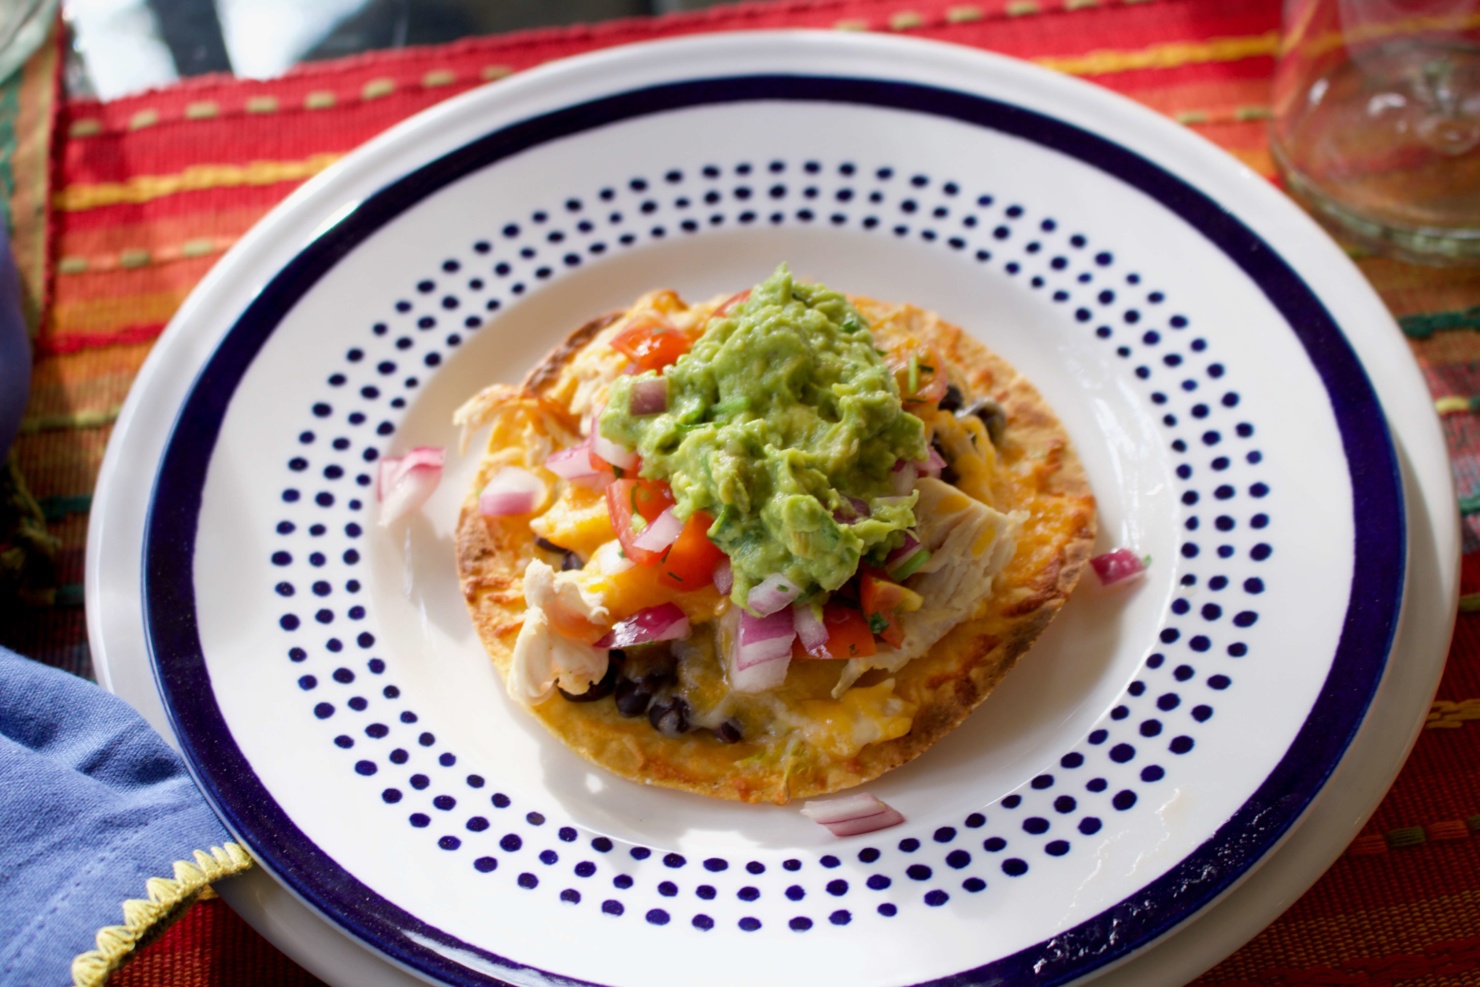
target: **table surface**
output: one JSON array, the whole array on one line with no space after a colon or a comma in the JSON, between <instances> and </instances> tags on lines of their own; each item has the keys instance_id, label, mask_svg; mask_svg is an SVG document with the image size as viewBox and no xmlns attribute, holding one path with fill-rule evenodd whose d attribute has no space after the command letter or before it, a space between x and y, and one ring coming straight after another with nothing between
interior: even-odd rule
<instances>
[{"instance_id":1,"label":"table surface","mask_svg":"<svg viewBox=\"0 0 1480 987\"><path fill-rule=\"evenodd\" d=\"M781 25L902 32L1006 52L1091 80L1146 103L1208 138L1266 177L1274 178L1264 133L1279 14L1276 0L796 0L667 14L703 3L586 0L576 3L374 0L217 0L66 0L72 47L45 49L0 92L0 119L17 137L0 170L34 331L32 395L12 459L36 501L52 542L18 539L15 517L0 512L0 542L29 546L25 570L0 582L0 643L81 675L91 674L80 587L91 492L114 419L136 372L174 310L225 249L293 188L380 130L450 95L561 56L628 41L681 33ZM1480 985L1480 643L1471 617L1461 614L1445 679L1409 763L1362 833L1318 883L1260 936L1196 981L1201 985ZM1418 267L1360 255L1357 262L1398 318L1429 384L1449 441L1465 524L1463 592L1480 590L1480 272ZM246 926L219 899L203 902L113 979L114 984L317 984ZM592 26L588 20L656 14Z\"/></svg>"}]
</instances>

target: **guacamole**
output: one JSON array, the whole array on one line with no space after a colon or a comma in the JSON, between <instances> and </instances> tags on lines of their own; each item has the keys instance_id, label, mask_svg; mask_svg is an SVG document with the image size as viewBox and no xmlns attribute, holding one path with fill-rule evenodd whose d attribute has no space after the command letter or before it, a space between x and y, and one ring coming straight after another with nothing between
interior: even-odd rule
<instances>
[{"instance_id":1,"label":"guacamole","mask_svg":"<svg viewBox=\"0 0 1480 987\"><path fill-rule=\"evenodd\" d=\"M733 600L743 603L752 587L774 573L784 575L808 593L835 590L851 577L864 556L878 558L903 541L902 532L913 526L915 494L892 496L891 472L900 460L923 461L928 455L921 420L903 410L895 376L882 360L866 323L842 294L820 285L795 282L784 264L725 315L711 319L693 349L665 370L669 402L664 413L636 417L631 411L632 383L655 374L618 378L598 426L605 437L638 451L644 478L670 480L680 519L702 509L715 519L708 536L729 556L734 574Z\"/></svg>"}]
</instances>

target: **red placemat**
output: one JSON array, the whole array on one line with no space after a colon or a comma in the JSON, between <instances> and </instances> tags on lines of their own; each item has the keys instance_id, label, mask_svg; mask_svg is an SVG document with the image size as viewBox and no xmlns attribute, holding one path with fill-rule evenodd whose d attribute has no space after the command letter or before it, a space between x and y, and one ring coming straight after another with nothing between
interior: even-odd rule
<instances>
[{"instance_id":1,"label":"red placemat","mask_svg":"<svg viewBox=\"0 0 1480 987\"><path fill-rule=\"evenodd\" d=\"M615 44L696 32L791 27L899 32L1004 52L1086 78L1137 99L1206 136L1266 176L1271 174L1264 129L1279 10L1274 0L1011 0L969 4L896 0L822 0L725 7L701 14L496 37L310 65L271 83L208 78L104 105L74 100L61 106L51 180L50 235L34 290L50 296L39 333L31 405L15 455L59 541L59 587L48 606L34 606L0 638L26 653L86 675L90 671L78 588L91 492L113 419L150 345L188 292L224 250L295 186L388 125L453 94L548 60ZM1480 985L1480 716L1480 640L1471 617L1461 616L1449 665L1429 722L1407 767L1364 831L1319 883L1258 938L1196 982L1205 985ZM1480 591L1480 438L1473 408L1480 408L1480 271L1444 271L1361 257L1358 262L1402 323L1443 415L1466 517L1465 591ZM200 904L112 980L117 985L316 984L215 900Z\"/></svg>"}]
</instances>

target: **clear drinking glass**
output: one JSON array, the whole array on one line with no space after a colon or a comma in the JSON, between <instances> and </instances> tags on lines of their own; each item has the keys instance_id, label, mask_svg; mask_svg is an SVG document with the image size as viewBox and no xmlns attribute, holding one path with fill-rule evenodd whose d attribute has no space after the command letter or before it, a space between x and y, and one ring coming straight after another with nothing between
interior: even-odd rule
<instances>
[{"instance_id":1,"label":"clear drinking glass","mask_svg":"<svg viewBox=\"0 0 1480 987\"><path fill-rule=\"evenodd\" d=\"M1285 0L1280 53L1274 79L1271 148L1288 190L1338 235L1414 261L1480 264L1480 0Z\"/></svg>"}]
</instances>

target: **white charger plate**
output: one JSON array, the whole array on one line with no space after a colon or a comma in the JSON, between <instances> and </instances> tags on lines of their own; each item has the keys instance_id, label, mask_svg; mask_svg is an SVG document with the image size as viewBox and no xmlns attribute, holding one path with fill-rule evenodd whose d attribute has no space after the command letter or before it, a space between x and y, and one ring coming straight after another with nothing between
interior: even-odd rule
<instances>
[{"instance_id":1,"label":"white charger plate","mask_svg":"<svg viewBox=\"0 0 1480 987\"><path fill-rule=\"evenodd\" d=\"M1057 983L1095 975L1186 921L1248 874L1301 818L1362 723L1397 631L1413 502L1405 518L1398 459L1363 364L1375 368L1432 512L1448 468L1422 385L1383 307L1337 250L1262 181L1163 119L1090 87L963 49L891 39L772 33L673 42L576 59L449 103L390 132L293 197L211 273L146 366L109 450L90 547L90 620L101 665L138 641L140 607L172 724L200 782L229 825L291 890L364 942L418 973L459 983L560 977L608 984L686 982L699 955L709 981L741 983L821 972L879 984L965 979ZM965 325L1030 375L1063 416L1089 467L1109 544L1131 543L1154 557L1151 579L1133 594L1074 600L1031 657L969 722L925 757L872 786L911 820L903 829L836 843L790 810L726 805L627 784L586 766L508 706L463 614L447 542L471 461L463 460L410 529L376 530L364 485L373 457L415 444L451 445L450 409L490 379L514 380L573 325L661 284L698 298L758 281L778 259L840 288L922 303ZM156 490L126 479L119 462L162 462ZM1417 660L1431 695L1444 643L1428 641ZM1380 756L1400 758L1413 732L1389 731ZM1451 608L1456 549L1439 549ZM1458 546L1441 515L1437 544Z\"/></svg>"}]
</instances>

